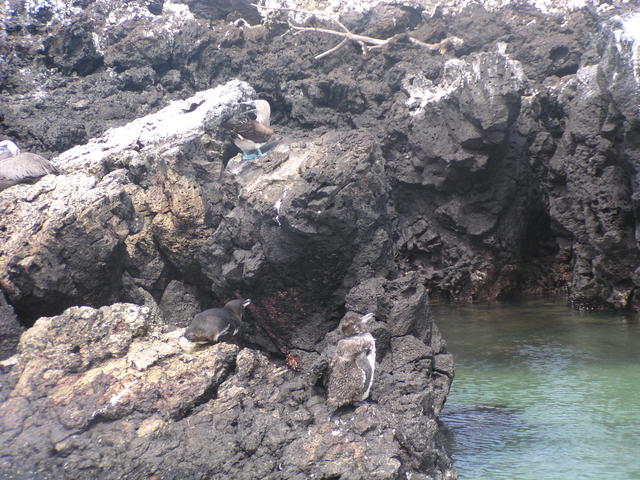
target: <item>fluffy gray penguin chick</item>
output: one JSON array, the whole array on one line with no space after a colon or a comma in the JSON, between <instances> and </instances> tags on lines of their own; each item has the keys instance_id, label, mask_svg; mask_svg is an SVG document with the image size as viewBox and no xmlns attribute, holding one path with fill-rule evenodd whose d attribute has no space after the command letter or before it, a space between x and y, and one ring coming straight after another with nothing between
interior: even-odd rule
<instances>
[{"instance_id":1,"label":"fluffy gray penguin chick","mask_svg":"<svg viewBox=\"0 0 640 480\"><path fill-rule=\"evenodd\" d=\"M327 404L332 408L337 408L355 402L366 400L369 395L375 371L375 363L376 353L375 340L371 334L364 331L366 322L374 316L371 312L363 316L355 315L346 316L341 322L340 329L346 337L339 340L329 364L329 368L327 388L328 392Z\"/></svg>"}]
</instances>

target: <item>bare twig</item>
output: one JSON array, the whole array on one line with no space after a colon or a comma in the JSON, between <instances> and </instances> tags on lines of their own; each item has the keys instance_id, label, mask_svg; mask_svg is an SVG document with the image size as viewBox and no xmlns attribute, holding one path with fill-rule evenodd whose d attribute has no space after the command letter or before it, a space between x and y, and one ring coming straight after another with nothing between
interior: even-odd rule
<instances>
[{"instance_id":1,"label":"bare twig","mask_svg":"<svg viewBox=\"0 0 640 480\"><path fill-rule=\"evenodd\" d=\"M330 34L342 37L367 44L374 45L383 45L388 43L389 39L384 40L352 33L348 31L344 32L318 27L307 27L299 26L289 23L290 27L295 30L304 31L313 31Z\"/></svg>"},{"instance_id":2,"label":"bare twig","mask_svg":"<svg viewBox=\"0 0 640 480\"><path fill-rule=\"evenodd\" d=\"M408 35L408 39L414 44L429 49L433 51L438 51L442 53L444 49L445 50L450 46L460 46L463 44L463 40L461 38L453 36L452 37L448 37L439 42L433 43L427 43L414 38Z\"/></svg>"},{"instance_id":3,"label":"bare twig","mask_svg":"<svg viewBox=\"0 0 640 480\"><path fill-rule=\"evenodd\" d=\"M382 39L353 33L340 21L330 14L324 12L304 10L294 8L280 7L268 7L255 4L250 5L260 9L280 11L288 11L313 16L322 16L327 18L336 23L343 30L341 31L319 27L307 27L293 24L288 20L289 28L297 33L311 31L328 34L344 38L340 43L328 50L315 56L314 59L319 59L329 55L344 46L348 40L352 40L361 45L363 55L366 56L369 50L383 47L397 36L394 36L386 39ZM451 46L459 47L463 44L463 40L458 37L448 37L439 42L433 44L424 42L413 37L407 36L410 42L418 46L443 53Z\"/></svg>"},{"instance_id":4,"label":"bare twig","mask_svg":"<svg viewBox=\"0 0 640 480\"><path fill-rule=\"evenodd\" d=\"M360 46L361 47L363 56L366 57L370 48L368 45L361 40L359 40L358 43ZM380 45L376 45L376 47L382 46Z\"/></svg>"},{"instance_id":5,"label":"bare twig","mask_svg":"<svg viewBox=\"0 0 640 480\"><path fill-rule=\"evenodd\" d=\"M320 59L324 57L329 55L335 51L336 51L346 44L348 42L348 38L344 38L340 43L328 50L320 54L314 56L315 59Z\"/></svg>"},{"instance_id":6,"label":"bare twig","mask_svg":"<svg viewBox=\"0 0 640 480\"><path fill-rule=\"evenodd\" d=\"M313 12L299 9L282 7L277 9L279 10L288 11L310 15L314 15L323 16L329 19L334 22L346 33L350 33L349 29L338 19L329 14L322 12ZM338 50L346 44L348 40L347 38L343 38L343 40L335 46L328 50L313 57L317 60L329 55L334 52ZM257 8L266 9L271 9L268 7L266 7L255 4L250 4ZM288 22L290 26L292 26L291 22Z\"/></svg>"},{"instance_id":7,"label":"bare twig","mask_svg":"<svg viewBox=\"0 0 640 480\"><path fill-rule=\"evenodd\" d=\"M430 44L419 40L412 37L408 37L411 42L411 43L433 50L437 50L440 46L440 42L439 42L435 44Z\"/></svg>"}]
</instances>

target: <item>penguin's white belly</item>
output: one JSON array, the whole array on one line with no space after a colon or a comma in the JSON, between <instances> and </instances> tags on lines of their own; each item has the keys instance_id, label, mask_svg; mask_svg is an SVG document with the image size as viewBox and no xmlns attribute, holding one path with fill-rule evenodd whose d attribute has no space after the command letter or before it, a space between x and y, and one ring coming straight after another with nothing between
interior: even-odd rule
<instances>
[{"instance_id":1,"label":"penguin's white belly","mask_svg":"<svg viewBox=\"0 0 640 480\"><path fill-rule=\"evenodd\" d=\"M371 387L373 383L373 379L375 371L376 350L375 345L375 341L373 337L369 332L365 336L370 339L371 347L368 354L366 356L368 364L371 370L370 378L368 384L369 385L365 385L365 390L361 399L362 400L366 400L370 393ZM366 372L362 372L364 373L366 382L367 377Z\"/></svg>"},{"instance_id":2,"label":"penguin's white belly","mask_svg":"<svg viewBox=\"0 0 640 480\"><path fill-rule=\"evenodd\" d=\"M231 324L229 323L227 323L225 327L219 332L217 334L215 337L215 341L217 342L220 337L224 335L229 331Z\"/></svg>"}]
</instances>

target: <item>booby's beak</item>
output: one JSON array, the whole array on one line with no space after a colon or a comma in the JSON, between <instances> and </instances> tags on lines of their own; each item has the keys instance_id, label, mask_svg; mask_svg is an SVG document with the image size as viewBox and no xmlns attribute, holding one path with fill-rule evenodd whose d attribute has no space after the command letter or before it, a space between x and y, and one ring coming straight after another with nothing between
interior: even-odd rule
<instances>
[{"instance_id":1,"label":"booby's beak","mask_svg":"<svg viewBox=\"0 0 640 480\"><path fill-rule=\"evenodd\" d=\"M251 304L251 300L250 299L246 299L246 301L245 299L242 305L244 307L246 307Z\"/></svg>"},{"instance_id":2,"label":"booby's beak","mask_svg":"<svg viewBox=\"0 0 640 480\"><path fill-rule=\"evenodd\" d=\"M373 318L374 318L374 313L372 313L370 312L363 316L361 320L363 322L361 323L366 323Z\"/></svg>"}]
</instances>

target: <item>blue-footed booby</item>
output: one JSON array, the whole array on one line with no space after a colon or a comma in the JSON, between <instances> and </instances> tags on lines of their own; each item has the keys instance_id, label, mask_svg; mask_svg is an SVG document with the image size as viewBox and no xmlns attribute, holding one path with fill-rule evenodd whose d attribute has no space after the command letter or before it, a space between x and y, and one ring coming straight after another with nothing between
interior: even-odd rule
<instances>
[{"instance_id":1,"label":"blue-footed booby","mask_svg":"<svg viewBox=\"0 0 640 480\"><path fill-rule=\"evenodd\" d=\"M226 303L223 308L217 308L209 309L195 315L191 324L184 332L184 337L188 340L194 343L214 343L218 341L220 337L226 335L235 336L241 325L244 310L251 302L251 300L235 299Z\"/></svg>"},{"instance_id":2,"label":"blue-footed booby","mask_svg":"<svg viewBox=\"0 0 640 480\"><path fill-rule=\"evenodd\" d=\"M22 153L15 143L9 140L0 142L0 191L19 183L31 183L43 176L50 173L57 174L57 169L47 160L39 155L27 152Z\"/></svg>"},{"instance_id":3,"label":"blue-footed booby","mask_svg":"<svg viewBox=\"0 0 640 480\"><path fill-rule=\"evenodd\" d=\"M245 118L233 119L223 123L222 127L232 132L234 136L233 141L238 148L243 152L243 159L251 159L267 155L259 149L273 136L273 131L270 127L270 104L265 100L260 99L242 104L253 107L253 109L245 113L255 112L256 116L255 120Z\"/></svg>"}]
</instances>

